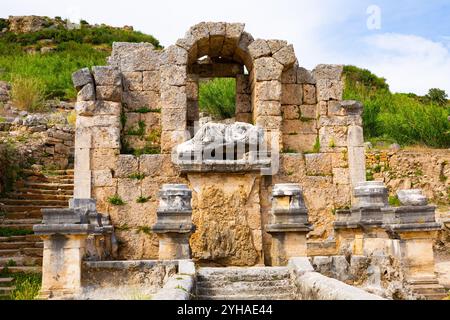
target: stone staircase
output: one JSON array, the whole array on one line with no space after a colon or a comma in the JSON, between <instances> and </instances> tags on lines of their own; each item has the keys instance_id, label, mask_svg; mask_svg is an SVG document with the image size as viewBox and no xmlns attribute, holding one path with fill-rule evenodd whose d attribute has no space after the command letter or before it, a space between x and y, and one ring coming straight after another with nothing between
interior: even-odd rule
<instances>
[{"instance_id":1,"label":"stone staircase","mask_svg":"<svg viewBox=\"0 0 450 320\"><path fill-rule=\"evenodd\" d=\"M9 272L41 272L43 248L43 243L40 238L32 234L33 225L41 223L42 219L41 209L50 208L63 208L68 207L68 202L73 194L73 170L57 170L46 173L38 172L30 170L26 170L24 179L16 184L13 191L0 200L0 211L2 214L0 217L0 228L14 233L19 235L5 236L0 236L0 270L7 265ZM4 278L0 278L1 293L6 290L2 284L8 283Z\"/></svg>"},{"instance_id":2,"label":"stone staircase","mask_svg":"<svg viewBox=\"0 0 450 320\"><path fill-rule=\"evenodd\" d=\"M295 288L290 275L289 269L285 267L266 267L234 268L202 268L198 269L197 276L196 295L198 300L296 300Z\"/></svg>"}]
</instances>

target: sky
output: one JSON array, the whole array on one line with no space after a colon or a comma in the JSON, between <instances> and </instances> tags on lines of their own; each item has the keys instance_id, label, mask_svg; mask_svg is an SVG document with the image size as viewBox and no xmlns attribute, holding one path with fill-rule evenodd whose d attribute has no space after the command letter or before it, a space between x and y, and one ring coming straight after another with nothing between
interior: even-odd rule
<instances>
[{"instance_id":1,"label":"sky","mask_svg":"<svg viewBox=\"0 0 450 320\"><path fill-rule=\"evenodd\" d=\"M294 45L300 65L310 69L321 63L351 64L366 68L387 79L392 91L399 92L413 92L424 96L430 88L441 88L450 94L450 0L444 0L378 0L271 0L232 0L220 1L192 0L188 1L178 0L141 1L137 0L116 1L98 0L55 1L45 0L16 0L12 1L2 0L0 4L0 17L6 17L10 15L30 15L61 16L75 22L82 18L90 23L104 23L114 26L132 25L136 30L153 35L165 46L175 43L178 38L182 38L190 26L202 21L245 22L247 31L255 38L286 40Z\"/></svg>"}]
</instances>

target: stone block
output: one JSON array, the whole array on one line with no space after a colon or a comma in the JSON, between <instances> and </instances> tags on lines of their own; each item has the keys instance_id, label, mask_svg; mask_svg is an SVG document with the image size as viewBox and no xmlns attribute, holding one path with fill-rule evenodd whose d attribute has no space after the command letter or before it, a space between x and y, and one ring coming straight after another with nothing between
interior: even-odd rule
<instances>
[{"instance_id":1,"label":"stone block","mask_svg":"<svg viewBox=\"0 0 450 320\"><path fill-rule=\"evenodd\" d=\"M93 148L105 148L120 149L120 127L95 127L91 128L92 132Z\"/></svg>"},{"instance_id":2,"label":"stone block","mask_svg":"<svg viewBox=\"0 0 450 320\"><path fill-rule=\"evenodd\" d=\"M348 147L348 161L350 173L351 184L354 186L358 183L366 181L366 172L365 151L365 147Z\"/></svg>"},{"instance_id":3,"label":"stone block","mask_svg":"<svg viewBox=\"0 0 450 320\"><path fill-rule=\"evenodd\" d=\"M283 65L278 62L274 58L268 57L262 57L254 61L254 69L255 77L256 81L260 81L281 80L281 74L283 70Z\"/></svg>"},{"instance_id":4,"label":"stone block","mask_svg":"<svg viewBox=\"0 0 450 320\"><path fill-rule=\"evenodd\" d=\"M139 172L145 174L145 176L153 177L158 176L161 174L161 170L163 163L164 159L163 156L159 155L142 155L139 159Z\"/></svg>"},{"instance_id":5,"label":"stone block","mask_svg":"<svg viewBox=\"0 0 450 320\"><path fill-rule=\"evenodd\" d=\"M243 32L245 25L240 23L227 23L226 26L226 34L222 49L222 55L226 57L232 57L235 51L238 44L240 38Z\"/></svg>"},{"instance_id":6,"label":"stone block","mask_svg":"<svg viewBox=\"0 0 450 320\"><path fill-rule=\"evenodd\" d=\"M309 105L313 105L317 103L316 93L316 89L315 85L305 84L303 86L303 100L304 104Z\"/></svg>"},{"instance_id":7,"label":"stone block","mask_svg":"<svg viewBox=\"0 0 450 320\"><path fill-rule=\"evenodd\" d=\"M422 190L418 189L414 189L412 190L399 190L397 191L397 195L400 201L403 206L426 206L428 203L427 199L425 195L423 195Z\"/></svg>"},{"instance_id":8,"label":"stone block","mask_svg":"<svg viewBox=\"0 0 450 320\"><path fill-rule=\"evenodd\" d=\"M285 69L289 68L289 67L293 66L296 61L295 51L293 45L289 45L284 47L278 51L274 54L273 53L273 58L274 58L283 65Z\"/></svg>"},{"instance_id":9,"label":"stone block","mask_svg":"<svg viewBox=\"0 0 450 320\"><path fill-rule=\"evenodd\" d=\"M311 152L313 149L316 142L317 136L317 134L283 134L283 145L285 150L292 150L298 152Z\"/></svg>"},{"instance_id":10,"label":"stone block","mask_svg":"<svg viewBox=\"0 0 450 320\"><path fill-rule=\"evenodd\" d=\"M91 170L110 170L115 171L117 167L117 158L120 153L119 149L104 148L102 149L93 149L91 152Z\"/></svg>"},{"instance_id":11,"label":"stone block","mask_svg":"<svg viewBox=\"0 0 450 320\"><path fill-rule=\"evenodd\" d=\"M106 86L121 87L122 85L122 80L120 71L110 66L94 66L93 68L92 66L92 71L94 78L96 86L96 87L101 86Z\"/></svg>"},{"instance_id":12,"label":"stone block","mask_svg":"<svg viewBox=\"0 0 450 320\"><path fill-rule=\"evenodd\" d=\"M321 150L328 150L337 147L347 147L347 127L340 127L326 126L319 129L319 135Z\"/></svg>"},{"instance_id":13,"label":"stone block","mask_svg":"<svg viewBox=\"0 0 450 320\"><path fill-rule=\"evenodd\" d=\"M198 82L194 81L188 81L186 85L186 95L188 100L198 100L198 93L199 87ZM240 92L236 91L237 94L240 94L238 93Z\"/></svg>"},{"instance_id":14,"label":"stone block","mask_svg":"<svg viewBox=\"0 0 450 320\"><path fill-rule=\"evenodd\" d=\"M285 120L287 119L283 120L282 129L283 134L297 134L301 133L306 134L313 134L317 135L316 122L317 121L312 120L306 121L297 119L293 120Z\"/></svg>"},{"instance_id":15,"label":"stone block","mask_svg":"<svg viewBox=\"0 0 450 320\"><path fill-rule=\"evenodd\" d=\"M317 105L319 115L322 116L327 116L328 114L328 103L325 101L319 101Z\"/></svg>"},{"instance_id":16,"label":"stone block","mask_svg":"<svg viewBox=\"0 0 450 320\"><path fill-rule=\"evenodd\" d=\"M276 101L257 101L255 105L255 108L254 113L256 117L263 116L281 116L281 106L280 102ZM250 105L250 110L245 112L251 112L251 107Z\"/></svg>"},{"instance_id":17,"label":"stone block","mask_svg":"<svg viewBox=\"0 0 450 320\"><path fill-rule=\"evenodd\" d=\"M89 69L88 68L84 68L82 69L77 71L72 74L72 81L74 86L78 89L80 89L84 86L88 84L92 84L94 83L92 75Z\"/></svg>"},{"instance_id":18,"label":"stone block","mask_svg":"<svg viewBox=\"0 0 450 320\"><path fill-rule=\"evenodd\" d=\"M294 84L286 84L282 86L281 104L292 105L301 105L303 100L303 90L302 85Z\"/></svg>"},{"instance_id":19,"label":"stone block","mask_svg":"<svg viewBox=\"0 0 450 320\"><path fill-rule=\"evenodd\" d=\"M239 94L245 94L250 95L251 93L251 89L249 77L250 76L246 75L241 74L236 76L236 93Z\"/></svg>"},{"instance_id":20,"label":"stone block","mask_svg":"<svg viewBox=\"0 0 450 320\"><path fill-rule=\"evenodd\" d=\"M250 113L252 112L251 97L251 96L247 94L243 94L237 93L236 96L236 113Z\"/></svg>"},{"instance_id":21,"label":"stone block","mask_svg":"<svg viewBox=\"0 0 450 320\"><path fill-rule=\"evenodd\" d=\"M97 100L107 101L120 102L122 101L122 92L121 87L111 86L97 86L96 89L96 96Z\"/></svg>"},{"instance_id":22,"label":"stone block","mask_svg":"<svg viewBox=\"0 0 450 320\"><path fill-rule=\"evenodd\" d=\"M260 116L256 118L256 126L258 126L267 130L280 130L282 122L282 117L280 116Z\"/></svg>"},{"instance_id":23,"label":"stone block","mask_svg":"<svg viewBox=\"0 0 450 320\"><path fill-rule=\"evenodd\" d=\"M283 120L299 120L301 117L300 107L296 105L282 105L281 109L282 109Z\"/></svg>"},{"instance_id":24,"label":"stone block","mask_svg":"<svg viewBox=\"0 0 450 320\"><path fill-rule=\"evenodd\" d=\"M179 109L180 108L184 108L186 104L187 98L186 91L186 87L184 86L168 86L161 94L161 105L164 107L161 109L175 108Z\"/></svg>"},{"instance_id":25,"label":"stone block","mask_svg":"<svg viewBox=\"0 0 450 320\"><path fill-rule=\"evenodd\" d=\"M336 184L350 184L349 169L347 168L333 168L333 183Z\"/></svg>"},{"instance_id":26,"label":"stone block","mask_svg":"<svg viewBox=\"0 0 450 320\"><path fill-rule=\"evenodd\" d=\"M281 80L282 84L296 84L297 82L297 67L295 64L294 66L288 69L282 73Z\"/></svg>"},{"instance_id":27,"label":"stone block","mask_svg":"<svg viewBox=\"0 0 450 320\"><path fill-rule=\"evenodd\" d=\"M304 119L316 119L318 118L318 114L317 105L301 105L300 107L301 117Z\"/></svg>"},{"instance_id":28,"label":"stone block","mask_svg":"<svg viewBox=\"0 0 450 320\"><path fill-rule=\"evenodd\" d=\"M314 176L328 176L333 174L332 167L332 159L331 154L321 153L316 154L306 154L305 157L306 169L307 175Z\"/></svg>"},{"instance_id":29,"label":"stone block","mask_svg":"<svg viewBox=\"0 0 450 320\"><path fill-rule=\"evenodd\" d=\"M342 77L343 71L343 66L341 65L335 65L319 64L313 71L313 75L316 80L323 79L340 81Z\"/></svg>"},{"instance_id":30,"label":"stone block","mask_svg":"<svg viewBox=\"0 0 450 320\"><path fill-rule=\"evenodd\" d=\"M300 84L312 84L312 85L316 84L316 81L312 73L306 69L301 67L300 66L297 70L297 83Z\"/></svg>"},{"instance_id":31,"label":"stone block","mask_svg":"<svg viewBox=\"0 0 450 320\"><path fill-rule=\"evenodd\" d=\"M186 127L187 119L186 109L182 108L178 108L180 109L163 109L161 115L161 125L164 131L173 131Z\"/></svg>"},{"instance_id":32,"label":"stone block","mask_svg":"<svg viewBox=\"0 0 450 320\"><path fill-rule=\"evenodd\" d=\"M115 116L120 117L122 109L122 107L121 103L117 102L105 101L96 101L95 104L94 116Z\"/></svg>"},{"instance_id":33,"label":"stone block","mask_svg":"<svg viewBox=\"0 0 450 320\"><path fill-rule=\"evenodd\" d=\"M143 82L142 87L144 91L159 91L160 89L160 72L158 71L144 71L143 74Z\"/></svg>"},{"instance_id":34,"label":"stone block","mask_svg":"<svg viewBox=\"0 0 450 320\"><path fill-rule=\"evenodd\" d=\"M160 73L161 81L161 90L163 90L168 86L182 86L186 85L187 75L186 70L186 66L170 65L164 65L166 66L161 66L161 75Z\"/></svg>"},{"instance_id":35,"label":"stone block","mask_svg":"<svg viewBox=\"0 0 450 320\"><path fill-rule=\"evenodd\" d=\"M98 187L110 187L114 185L111 170L96 170L92 171L92 176L93 186Z\"/></svg>"},{"instance_id":36,"label":"stone block","mask_svg":"<svg viewBox=\"0 0 450 320\"><path fill-rule=\"evenodd\" d=\"M187 135L186 131L181 130L169 131L164 130L162 133L161 138L161 148L164 153L168 153L172 152L172 149L178 145L186 141L187 137Z\"/></svg>"},{"instance_id":37,"label":"stone block","mask_svg":"<svg viewBox=\"0 0 450 320\"><path fill-rule=\"evenodd\" d=\"M94 85L90 83L83 86L81 90L78 92L77 97L77 101L94 101L96 97Z\"/></svg>"},{"instance_id":38,"label":"stone block","mask_svg":"<svg viewBox=\"0 0 450 320\"><path fill-rule=\"evenodd\" d=\"M272 80L274 81L270 81L256 82L254 92L255 95L257 100L264 101L280 101L282 88L281 87L281 83L278 81Z\"/></svg>"},{"instance_id":39,"label":"stone block","mask_svg":"<svg viewBox=\"0 0 450 320\"><path fill-rule=\"evenodd\" d=\"M77 115L86 117L91 116L93 115L96 107L95 102L91 101L78 101L75 105L75 110L77 113Z\"/></svg>"},{"instance_id":40,"label":"stone block","mask_svg":"<svg viewBox=\"0 0 450 320\"><path fill-rule=\"evenodd\" d=\"M138 43L118 42L114 42L112 47L113 47L111 58L110 60L113 65L118 67L122 72L145 71L150 71L157 70L160 65L160 51L154 50L154 46L150 43Z\"/></svg>"},{"instance_id":41,"label":"stone block","mask_svg":"<svg viewBox=\"0 0 450 320\"><path fill-rule=\"evenodd\" d=\"M123 99L124 107L126 111L135 111L144 107L154 110L160 109L160 96L158 92L154 91L143 91L139 92L135 91L131 91L129 92L123 92Z\"/></svg>"},{"instance_id":42,"label":"stone block","mask_svg":"<svg viewBox=\"0 0 450 320\"><path fill-rule=\"evenodd\" d=\"M255 60L261 57L268 56L272 55L271 54L271 50L266 40L258 39L254 41L248 46L248 48L249 52L254 61Z\"/></svg>"},{"instance_id":43,"label":"stone block","mask_svg":"<svg viewBox=\"0 0 450 320\"><path fill-rule=\"evenodd\" d=\"M122 75L123 82L123 86L125 91L142 91L143 89L143 73L141 72L123 72Z\"/></svg>"},{"instance_id":44,"label":"stone block","mask_svg":"<svg viewBox=\"0 0 450 320\"><path fill-rule=\"evenodd\" d=\"M287 41L283 40L267 40L267 42L271 50L272 55L279 51L280 50L288 45Z\"/></svg>"},{"instance_id":45,"label":"stone block","mask_svg":"<svg viewBox=\"0 0 450 320\"><path fill-rule=\"evenodd\" d=\"M236 120L236 122L241 122L246 123L253 124L253 115L250 113L237 113L235 118Z\"/></svg>"},{"instance_id":46,"label":"stone block","mask_svg":"<svg viewBox=\"0 0 450 320\"><path fill-rule=\"evenodd\" d=\"M342 100L343 92L343 83L339 80L318 79L317 82L317 99L320 101L338 100Z\"/></svg>"},{"instance_id":47,"label":"stone block","mask_svg":"<svg viewBox=\"0 0 450 320\"><path fill-rule=\"evenodd\" d=\"M346 152L340 152L332 153L332 164L333 168L348 168L348 151L344 151Z\"/></svg>"},{"instance_id":48,"label":"stone block","mask_svg":"<svg viewBox=\"0 0 450 320\"><path fill-rule=\"evenodd\" d=\"M138 173L139 171L139 162L138 158L132 155L120 155L117 160L117 168L114 174L114 177L119 178L127 178L134 173Z\"/></svg>"},{"instance_id":49,"label":"stone block","mask_svg":"<svg viewBox=\"0 0 450 320\"><path fill-rule=\"evenodd\" d=\"M125 134L131 130L135 129L137 127L140 120L140 114L138 113L125 113L126 120L125 125L123 129L123 131Z\"/></svg>"},{"instance_id":50,"label":"stone block","mask_svg":"<svg viewBox=\"0 0 450 320\"><path fill-rule=\"evenodd\" d=\"M117 193L121 199L132 207L136 203L136 199L141 196L141 181L136 179L124 178L119 178L117 184ZM128 213L137 212L137 211L128 210ZM132 173L137 173L136 171Z\"/></svg>"},{"instance_id":51,"label":"stone block","mask_svg":"<svg viewBox=\"0 0 450 320\"><path fill-rule=\"evenodd\" d=\"M155 130L161 130L161 114L159 113L151 112L149 113L141 114L139 119L145 123L145 134L147 135L155 132Z\"/></svg>"},{"instance_id":52,"label":"stone block","mask_svg":"<svg viewBox=\"0 0 450 320\"><path fill-rule=\"evenodd\" d=\"M164 50L161 55L161 64L164 65L187 65L188 61L188 53L186 49L181 47L177 45L171 45Z\"/></svg>"}]
</instances>

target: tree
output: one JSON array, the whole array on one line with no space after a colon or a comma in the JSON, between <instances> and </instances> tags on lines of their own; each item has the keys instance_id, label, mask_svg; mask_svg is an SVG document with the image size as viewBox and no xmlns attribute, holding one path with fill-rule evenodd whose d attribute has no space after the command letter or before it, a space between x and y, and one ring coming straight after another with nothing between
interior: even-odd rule
<instances>
[{"instance_id":1,"label":"tree","mask_svg":"<svg viewBox=\"0 0 450 320\"><path fill-rule=\"evenodd\" d=\"M443 90L436 88L431 88L426 96L427 100L430 102L440 106L444 106L447 105L448 101L448 97L447 93Z\"/></svg>"}]
</instances>

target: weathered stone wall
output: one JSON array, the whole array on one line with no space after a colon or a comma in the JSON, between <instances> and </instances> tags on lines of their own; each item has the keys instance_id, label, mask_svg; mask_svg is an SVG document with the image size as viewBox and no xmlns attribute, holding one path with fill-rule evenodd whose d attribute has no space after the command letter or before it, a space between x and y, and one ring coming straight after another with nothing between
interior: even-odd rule
<instances>
[{"instance_id":1,"label":"weathered stone wall","mask_svg":"<svg viewBox=\"0 0 450 320\"><path fill-rule=\"evenodd\" d=\"M422 189L427 198L433 203L438 205L445 206L450 205L450 152L445 149L415 149L410 150L401 150L397 152L370 150L366 152L366 157L367 169L370 175L376 180L384 181L393 196L398 189Z\"/></svg>"}]
</instances>

